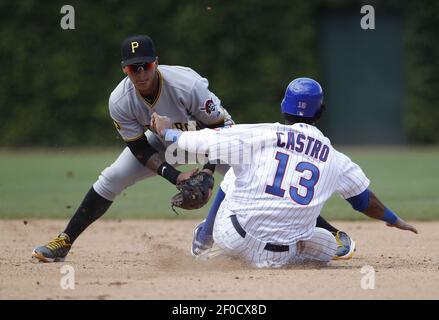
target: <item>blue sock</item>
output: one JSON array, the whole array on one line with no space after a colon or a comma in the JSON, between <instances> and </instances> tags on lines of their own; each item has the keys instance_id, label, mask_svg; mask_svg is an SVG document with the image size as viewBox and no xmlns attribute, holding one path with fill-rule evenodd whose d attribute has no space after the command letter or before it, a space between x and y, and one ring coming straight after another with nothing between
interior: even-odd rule
<instances>
[{"instance_id":1,"label":"blue sock","mask_svg":"<svg viewBox=\"0 0 439 320\"><path fill-rule=\"evenodd\" d=\"M198 235L198 239L203 242L206 241L206 238L211 239L213 232L213 228L217 212L221 204L225 197L225 194L221 188L222 187L219 187L213 203L209 210L206 220Z\"/></svg>"}]
</instances>

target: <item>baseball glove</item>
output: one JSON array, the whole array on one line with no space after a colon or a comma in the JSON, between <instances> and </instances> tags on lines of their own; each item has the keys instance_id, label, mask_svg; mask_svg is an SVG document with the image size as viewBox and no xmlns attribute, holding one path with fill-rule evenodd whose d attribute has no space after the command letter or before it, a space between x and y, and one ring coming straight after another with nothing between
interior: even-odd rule
<instances>
[{"instance_id":1,"label":"baseball glove","mask_svg":"<svg viewBox=\"0 0 439 320\"><path fill-rule=\"evenodd\" d=\"M209 200L214 183L214 177L208 173L202 172L196 172L188 179L181 182L176 185L177 188L180 192L172 197L171 201L172 207L175 211L174 207L178 207L183 209L190 210L197 209L203 207Z\"/></svg>"}]
</instances>

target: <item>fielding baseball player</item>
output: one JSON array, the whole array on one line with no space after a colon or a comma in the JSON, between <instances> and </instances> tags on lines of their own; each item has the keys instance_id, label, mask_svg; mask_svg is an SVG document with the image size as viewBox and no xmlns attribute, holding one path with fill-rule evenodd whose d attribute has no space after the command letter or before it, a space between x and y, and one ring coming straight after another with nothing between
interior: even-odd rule
<instances>
[{"instance_id":1,"label":"fielding baseball player","mask_svg":"<svg viewBox=\"0 0 439 320\"><path fill-rule=\"evenodd\" d=\"M353 208L370 217L383 220L390 226L417 233L416 229L405 222L383 204L368 188L370 182L359 166L350 160L347 156L333 148L329 139L314 125L324 111L322 87L315 81L308 78L300 78L292 81L287 88L281 107L287 125L278 124L238 125L218 130L206 129L196 133L172 130L169 119L154 114L156 130L169 141L176 141L179 147L190 152L209 155L209 160L227 163L232 167L227 173L221 185L225 197L219 208L214 226L213 237L216 244L228 254L241 256L249 263L257 267L280 267L288 264L306 261L328 262L335 256L337 248L336 238L329 231L316 226L316 220L323 206L335 191L351 204Z\"/></svg>"},{"instance_id":2,"label":"fielding baseball player","mask_svg":"<svg viewBox=\"0 0 439 320\"><path fill-rule=\"evenodd\" d=\"M112 92L109 101L110 114L118 131L127 145L115 162L104 170L88 192L64 231L57 237L47 244L34 249L32 256L44 262L63 261L77 237L92 223L106 212L114 200L123 190L139 181L158 174L174 184L188 178L192 173L182 173L166 162L164 157L165 147L164 141L150 130L151 114L155 112L170 118L174 128L185 131L190 129L188 125L191 121L197 125L195 129L226 126L233 124L231 117L221 105L220 99L208 89L208 81L190 68L175 66L158 65L158 59L153 42L148 36L141 35L128 37L122 44L122 71L127 75ZM214 165L207 164L203 170L211 174L215 169Z\"/></svg>"}]
</instances>

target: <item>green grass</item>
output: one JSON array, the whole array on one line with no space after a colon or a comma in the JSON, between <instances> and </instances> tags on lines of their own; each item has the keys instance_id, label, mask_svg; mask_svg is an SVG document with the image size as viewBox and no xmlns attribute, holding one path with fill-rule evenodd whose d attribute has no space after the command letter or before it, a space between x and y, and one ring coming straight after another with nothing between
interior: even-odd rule
<instances>
[{"instance_id":1,"label":"green grass","mask_svg":"<svg viewBox=\"0 0 439 320\"><path fill-rule=\"evenodd\" d=\"M119 149L99 150L75 150L71 149L31 150L0 150L0 218L68 218L73 214L87 191L103 169L114 161L119 153ZM371 180L371 189L382 199L385 204L406 219L431 220L439 220L439 148L411 148L379 147L351 148L343 147L339 148L361 166ZM139 183L129 188L118 198L104 218L203 218L207 212L208 206L196 211L182 211L178 217L170 210L169 199L176 191L174 187L160 177L155 177ZM348 203L341 199L338 195L334 195L324 208L323 215L329 219L345 219L349 220L364 219L362 214L353 211ZM220 182L222 176L217 176L216 185Z\"/></svg>"}]
</instances>

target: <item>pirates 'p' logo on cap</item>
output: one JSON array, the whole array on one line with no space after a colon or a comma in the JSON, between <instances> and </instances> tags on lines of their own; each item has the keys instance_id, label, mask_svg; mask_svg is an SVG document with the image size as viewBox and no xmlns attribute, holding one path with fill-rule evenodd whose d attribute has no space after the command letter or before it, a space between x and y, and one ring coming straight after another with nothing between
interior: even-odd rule
<instances>
[{"instance_id":1,"label":"pirates 'p' logo on cap","mask_svg":"<svg viewBox=\"0 0 439 320\"><path fill-rule=\"evenodd\" d=\"M121 64L122 68L132 64L141 64L154 62L157 58L154 44L151 38L145 35L134 35L127 38L122 42L121 51L122 57Z\"/></svg>"},{"instance_id":2,"label":"pirates 'p' logo on cap","mask_svg":"<svg viewBox=\"0 0 439 320\"><path fill-rule=\"evenodd\" d=\"M131 45L132 53L135 53L135 49L139 47L139 43L137 41L133 41L132 43L131 41Z\"/></svg>"}]
</instances>

